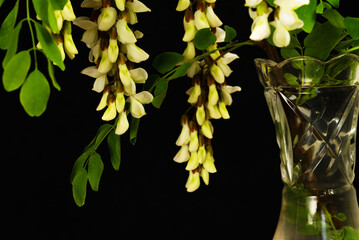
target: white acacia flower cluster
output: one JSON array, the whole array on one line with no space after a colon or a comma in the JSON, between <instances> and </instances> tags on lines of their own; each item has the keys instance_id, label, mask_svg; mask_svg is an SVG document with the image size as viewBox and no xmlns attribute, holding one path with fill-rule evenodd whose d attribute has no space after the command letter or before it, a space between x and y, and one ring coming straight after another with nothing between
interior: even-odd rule
<instances>
[{"instance_id":1,"label":"white acacia flower cluster","mask_svg":"<svg viewBox=\"0 0 359 240\"><path fill-rule=\"evenodd\" d=\"M145 83L148 77L146 70L142 68L134 68L134 63L139 63L148 59L149 55L143 50L136 45L138 39L144 37L140 31L133 31L130 27L138 22L137 13L147 12L151 11L143 3L137 0L84 0L81 5L83 8L94 8L91 17L80 17L75 20L74 24L86 30L83 35L82 40L91 50L89 54L89 61L96 65L85 68L82 73L91 77L95 78L93 90L102 94L101 100L96 110L100 111L106 108L102 118L105 121L110 121L119 116L115 133L122 136L129 128L129 122L127 118L127 113L130 112L133 118L140 118L146 114L143 104L147 104L153 101L153 96L149 91L136 92L136 84ZM126 111L126 106L129 106L129 111Z\"/></svg>"},{"instance_id":2,"label":"white acacia flower cluster","mask_svg":"<svg viewBox=\"0 0 359 240\"><path fill-rule=\"evenodd\" d=\"M285 47L289 45L291 38L289 32L296 29L302 28L304 24L302 20L298 18L298 16L295 11L298 7L309 4L309 0L275 0L274 3L276 6L274 13L274 21L269 22L268 18L273 10L268 4L266 0L246 0L245 6L249 7L249 14L253 21L251 32L250 39L256 41L260 41L269 37L271 34L270 24L276 28L273 34L273 40L274 44L278 47Z\"/></svg>"},{"instance_id":3,"label":"white acacia flower cluster","mask_svg":"<svg viewBox=\"0 0 359 240\"><path fill-rule=\"evenodd\" d=\"M182 128L180 135L175 144L181 148L174 158L174 161L180 163L187 163L186 170L190 172L186 185L188 193L199 189L201 176L205 184L209 185L209 173L213 173L217 172L214 162L211 140L213 138L214 130L211 119L229 119L230 116L226 107L232 104L232 100L231 93L242 90L238 87L227 86L225 78L229 76L232 72L228 64L239 57L235 54L229 53L223 53L217 50L218 48L217 43L225 41L225 31L220 28L222 22L215 13L214 10L216 0L198 0L195 7L190 0L179 0L177 7L177 11L185 11L185 16L183 21L185 33L182 40L187 43L187 47L184 52L185 62L193 60L199 53L197 52L193 41L197 32L201 29L208 28L217 35L217 42L210 46L206 51L214 51L203 60L193 62L187 73L188 77L192 78L192 86L187 92L189 96L188 101L192 106L190 111L183 115L181 120Z\"/></svg>"},{"instance_id":4,"label":"white acacia flower cluster","mask_svg":"<svg viewBox=\"0 0 359 240\"><path fill-rule=\"evenodd\" d=\"M68 1L62 10L54 10L54 14L56 18L57 26L59 32L58 34L51 31L51 34L56 43L61 54L62 60L63 61L65 60L66 54L71 60L74 59L76 54L78 54L78 51L74 43L72 36L72 29L71 22L75 20L76 18L73 10L72 5L70 0ZM37 48L41 48L41 44L38 42Z\"/></svg>"}]
</instances>

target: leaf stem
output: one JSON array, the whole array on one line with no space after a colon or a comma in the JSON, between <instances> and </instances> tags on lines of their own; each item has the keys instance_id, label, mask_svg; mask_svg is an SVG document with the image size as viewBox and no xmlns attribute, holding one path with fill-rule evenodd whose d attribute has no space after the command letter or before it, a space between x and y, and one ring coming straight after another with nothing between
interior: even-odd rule
<instances>
[{"instance_id":1,"label":"leaf stem","mask_svg":"<svg viewBox=\"0 0 359 240\"><path fill-rule=\"evenodd\" d=\"M32 47L34 56L35 68L37 71L38 67L37 58L36 47L34 34L33 29L31 24L32 18L31 20L30 13L29 0L26 0L26 17L29 27L32 43L33 47Z\"/></svg>"}]
</instances>

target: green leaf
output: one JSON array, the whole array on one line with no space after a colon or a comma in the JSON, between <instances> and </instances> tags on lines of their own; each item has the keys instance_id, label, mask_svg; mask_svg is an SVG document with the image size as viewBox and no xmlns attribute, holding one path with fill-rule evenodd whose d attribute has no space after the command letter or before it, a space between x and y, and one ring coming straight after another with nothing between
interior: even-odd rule
<instances>
[{"instance_id":1,"label":"green leaf","mask_svg":"<svg viewBox=\"0 0 359 240\"><path fill-rule=\"evenodd\" d=\"M52 6L52 1L36 0L32 0L34 7L35 10L37 14L40 18L53 32L58 33L59 33L59 30L57 26L57 21L54 13L54 9Z\"/></svg>"},{"instance_id":2,"label":"green leaf","mask_svg":"<svg viewBox=\"0 0 359 240\"><path fill-rule=\"evenodd\" d=\"M342 240L359 240L359 232L352 227L349 226L345 226L341 229L344 229L344 239Z\"/></svg>"},{"instance_id":3,"label":"green leaf","mask_svg":"<svg viewBox=\"0 0 359 240\"><path fill-rule=\"evenodd\" d=\"M296 77L293 75L289 73L285 73L284 76L287 81L288 84L295 87L300 87L300 85L297 81L297 77Z\"/></svg>"},{"instance_id":4,"label":"green leaf","mask_svg":"<svg viewBox=\"0 0 359 240\"><path fill-rule=\"evenodd\" d=\"M17 0L14 7L13 8L9 13L3 22L0 28L0 48L4 50L8 49L10 43L10 39L9 36L11 33L15 25L16 20L18 12L19 0Z\"/></svg>"},{"instance_id":5,"label":"green leaf","mask_svg":"<svg viewBox=\"0 0 359 240\"><path fill-rule=\"evenodd\" d=\"M130 142L134 145L136 144L137 140L137 135L139 127L140 121L140 119L132 117L131 119L130 130Z\"/></svg>"},{"instance_id":6,"label":"green leaf","mask_svg":"<svg viewBox=\"0 0 359 240\"><path fill-rule=\"evenodd\" d=\"M347 17L344 19L344 23L345 27L352 38L356 40L359 39L359 18Z\"/></svg>"},{"instance_id":7,"label":"green leaf","mask_svg":"<svg viewBox=\"0 0 359 240\"><path fill-rule=\"evenodd\" d=\"M89 160L88 169L88 177L90 185L93 191L98 191L99 183L101 178L102 172L103 174L104 165L99 154L95 152L96 153L92 154Z\"/></svg>"},{"instance_id":8,"label":"green leaf","mask_svg":"<svg viewBox=\"0 0 359 240\"><path fill-rule=\"evenodd\" d=\"M157 108L160 108L166 96L168 87L168 81L170 81L166 78L163 78L158 82L154 92L154 98L152 102L152 105Z\"/></svg>"},{"instance_id":9,"label":"green leaf","mask_svg":"<svg viewBox=\"0 0 359 240\"><path fill-rule=\"evenodd\" d=\"M56 80L55 74L55 70L53 65L51 61L48 58L48 72L53 85L58 91L61 91L61 87L60 86Z\"/></svg>"},{"instance_id":10,"label":"green leaf","mask_svg":"<svg viewBox=\"0 0 359 240\"><path fill-rule=\"evenodd\" d=\"M324 6L323 2L321 2L317 5L316 12L318 14L322 14L324 10Z\"/></svg>"},{"instance_id":11,"label":"green leaf","mask_svg":"<svg viewBox=\"0 0 359 240\"><path fill-rule=\"evenodd\" d=\"M51 3L54 10L63 10L64 7L68 1L69 0L50 0Z\"/></svg>"},{"instance_id":12,"label":"green leaf","mask_svg":"<svg viewBox=\"0 0 359 240\"><path fill-rule=\"evenodd\" d=\"M176 71L167 79L170 80L171 80L182 77L186 75L188 70L192 65L191 63L185 63L181 65L182 66L177 67Z\"/></svg>"},{"instance_id":13,"label":"green leaf","mask_svg":"<svg viewBox=\"0 0 359 240\"><path fill-rule=\"evenodd\" d=\"M236 30L233 28L227 25L224 26L225 30L225 42L232 42L233 39L236 38L237 34Z\"/></svg>"},{"instance_id":14,"label":"green leaf","mask_svg":"<svg viewBox=\"0 0 359 240\"><path fill-rule=\"evenodd\" d=\"M0 7L1 7L5 0L0 0Z\"/></svg>"},{"instance_id":15,"label":"green leaf","mask_svg":"<svg viewBox=\"0 0 359 240\"><path fill-rule=\"evenodd\" d=\"M6 66L3 73L3 84L6 91L13 91L19 88L24 82L28 73L31 63L31 57L28 51L22 51L15 55L9 62Z\"/></svg>"},{"instance_id":16,"label":"green leaf","mask_svg":"<svg viewBox=\"0 0 359 240\"><path fill-rule=\"evenodd\" d=\"M22 26L22 22L19 22L19 23L11 33L9 38L10 40L10 42L4 58L2 64L3 68L5 69L6 66L10 60L16 53L17 52L19 35Z\"/></svg>"},{"instance_id":17,"label":"green leaf","mask_svg":"<svg viewBox=\"0 0 359 240\"><path fill-rule=\"evenodd\" d=\"M34 70L34 71L30 73L28 77L25 81L21 89L20 94L20 101L26 112L31 116L40 116L46 109L47 104L50 94L50 87L48 82L44 75L38 70Z\"/></svg>"},{"instance_id":18,"label":"green leaf","mask_svg":"<svg viewBox=\"0 0 359 240\"><path fill-rule=\"evenodd\" d=\"M340 0L327 0L327 2L329 2L333 7L338 8L339 8L340 4Z\"/></svg>"},{"instance_id":19,"label":"green leaf","mask_svg":"<svg viewBox=\"0 0 359 240\"><path fill-rule=\"evenodd\" d=\"M87 179L87 173L86 169L82 168L80 168L77 173L72 182L72 187L73 197L75 201L76 204L80 207L84 205L86 197Z\"/></svg>"},{"instance_id":20,"label":"green leaf","mask_svg":"<svg viewBox=\"0 0 359 240\"><path fill-rule=\"evenodd\" d=\"M333 9L326 9L322 16L326 18L331 24L337 28L339 28L344 29L345 27L344 22L344 18L337 10Z\"/></svg>"},{"instance_id":21,"label":"green leaf","mask_svg":"<svg viewBox=\"0 0 359 240\"><path fill-rule=\"evenodd\" d=\"M113 129L113 125L109 124L105 124L101 126L100 126L94 138L89 145L85 148L84 152L88 151L91 152L95 151L101 143L107 136L111 131Z\"/></svg>"},{"instance_id":22,"label":"green leaf","mask_svg":"<svg viewBox=\"0 0 359 240\"><path fill-rule=\"evenodd\" d=\"M334 27L330 22L326 22L321 25L313 30L304 40L304 45L306 48L304 53L306 56L310 56L319 59L323 61L327 59L333 49L339 41L342 35L343 31L344 30Z\"/></svg>"},{"instance_id":23,"label":"green leaf","mask_svg":"<svg viewBox=\"0 0 359 240\"><path fill-rule=\"evenodd\" d=\"M283 58L286 59L294 57L300 56L299 52L294 48L281 48L280 52Z\"/></svg>"},{"instance_id":24,"label":"green leaf","mask_svg":"<svg viewBox=\"0 0 359 240\"><path fill-rule=\"evenodd\" d=\"M35 27L37 35L37 37L47 58L54 62L57 66L59 66L61 70L65 70L65 66L62 60L61 54L59 49L57 45L52 37L45 27L44 27L40 24L36 22L35 23Z\"/></svg>"},{"instance_id":25,"label":"green leaf","mask_svg":"<svg viewBox=\"0 0 359 240\"><path fill-rule=\"evenodd\" d=\"M196 34L194 39L194 43L195 47L199 50L204 50L216 42L217 38L215 34L211 32L210 28L206 28L199 30Z\"/></svg>"},{"instance_id":26,"label":"green leaf","mask_svg":"<svg viewBox=\"0 0 359 240\"><path fill-rule=\"evenodd\" d=\"M156 57L153 62L153 66L156 70L162 74L164 74L173 69L176 65L184 60L184 56L181 54L174 52L165 52L163 53L162 53L157 56Z\"/></svg>"},{"instance_id":27,"label":"green leaf","mask_svg":"<svg viewBox=\"0 0 359 240\"><path fill-rule=\"evenodd\" d=\"M71 184L78 173L79 173L82 168L84 168L85 163L88 159L92 153L88 151L85 151L75 162L73 166L70 178L70 180Z\"/></svg>"},{"instance_id":28,"label":"green leaf","mask_svg":"<svg viewBox=\"0 0 359 240\"><path fill-rule=\"evenodd\" d=\"M119 170L121 159L121 137L115 133L115 130L113 130L108 136L107 141L110 152L111 161L113 168L117 171Z\"/></svg>"},{"instance_id":29,"label":"green leaf","mask_svg":"<svg viewBox=\"0 0 359 240\"><path fill-rule=\"evenodd\" d=\"M299 18L300 19L304 22L304 26L302 28L305 32L309 33L313 30L316 20L317 0L310 0L310 2L308 5L304 5L296 10L296 12Z\"/></svg>"}]
</instances>

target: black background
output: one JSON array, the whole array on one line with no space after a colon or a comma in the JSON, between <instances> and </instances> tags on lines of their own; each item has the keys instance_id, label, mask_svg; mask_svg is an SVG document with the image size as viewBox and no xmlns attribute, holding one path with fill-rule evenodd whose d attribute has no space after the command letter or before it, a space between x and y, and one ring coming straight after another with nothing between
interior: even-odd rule
<instances>
[{"instance_id":1,"label":"black background","mask_svg":"<svg viewBox=\"0 0 359 240\"><path fill-rule=\"evenodd\" d=\"M35 237L39 239L84 239L88 238L111 239L137 239L144 237L159 239L215 239L272 239L280 211L282 183L280 177L278 148L276 144L274 129L254 67L253 60L257 57L266 57L258 47L244 47L235 52L242 57L230 65L234 72L227 80L228 84L242 86L242 92L233 94L234 102L229 109L231 120L214 120L215 133L213 141L214 155L218 172L210 175L210 186L202 184L200 189L193 193L187 193L184 186L188 175L184 164L177 164L172 160L179 148L174 145L181 129L180 118L188 106L186 91L190 86L190 79L184 78L171 82L166 101L159 111L150 105L146 106L147 115L141 119L140 130L136 147L129 143L127 134L122 137L122 160L119 172L113 171L106 143L99 150L105 165L98 193L88 189L86 203L84 207L77 207L73 200L69 181L72 165L87 144L91 141L100 125L102 113L95 110L102 95L92 91L93 79L80 74L81 70L91 65L87 59L89 49L80 41L83 30L73 25L74 39L80 53L73 61L66 59L66 72L56 71L57 79L61 86L61 93L53 88L47 110L40 118L30 118L23 110L19 102L18 91L7 93L1 86L0 91L1 127L1 170L3 191L2 198L6 200L1 212L7 212L10 216L1 214L13 228L12 233L15 239L20 236ZM137 44L151 55L150 60L135 66L143 66L150 74L156 72L150 65L156 55L165 51L182 52L186 46L182 41L183 31L182 22L183 14L175 11L177 0L165 1L142 1L151 9L151 13L138 14L140 22L133 27L146 34ZM251 21L242 1L224 1L217 2L215 11L224 23L235 28L241 41L249 39ZM20 44L29 44L28 26L24 23ZM88 15L90 11L79 8L80 0L72 2L78 16ZM341 3L345 10L344 15L355 16L354 8L350 8L349 0ZM7 1L0 12L13 5L12 1ZM7 16L2 13L1 22ZM24 11L20 10L20 20Z\"/></svg>"}]
</instances>

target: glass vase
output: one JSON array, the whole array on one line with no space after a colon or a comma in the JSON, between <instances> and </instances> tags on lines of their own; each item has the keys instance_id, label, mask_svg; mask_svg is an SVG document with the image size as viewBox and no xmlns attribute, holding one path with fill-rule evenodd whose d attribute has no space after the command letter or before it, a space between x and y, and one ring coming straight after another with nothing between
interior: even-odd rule
<instances>
[{"instance_id":1,"label":"glass vase","mask_svg":"<svg viewBox=\"0 0 359 240\"><path fill-rule=\"evenodd\" d=\"M276 132L276 138L280 149L281 175L284 185L281 211L276 231L273 240L359 240L359 212L356 191L353 185L356 156L356 135L359 104L359 56L350 54L344 54L325 62L309 57L299 57L288 59L280 63L265 59L256 59L255 62L260 80L265 89L265 95Z\"/></svg>"}]
</instances>

